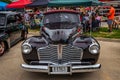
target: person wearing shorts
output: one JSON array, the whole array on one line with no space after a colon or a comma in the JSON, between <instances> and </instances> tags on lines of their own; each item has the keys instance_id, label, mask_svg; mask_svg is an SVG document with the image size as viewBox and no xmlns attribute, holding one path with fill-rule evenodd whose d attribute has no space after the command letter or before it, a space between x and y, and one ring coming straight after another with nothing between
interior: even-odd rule
<instances>
[{"instance_id":1,"label":"person wearing shorts","mask_svg":"<svg viewBox=\"0 0 120 80\"><path fill-rule=\"evenodd\" d=\"M107 13L108 19L107 23L109 28L109 32L112 32L112 26L114 18L115 12L115 7L114 9L113 5L111 5L110 8L108 15Z\"/></svg>"}]
</instances>

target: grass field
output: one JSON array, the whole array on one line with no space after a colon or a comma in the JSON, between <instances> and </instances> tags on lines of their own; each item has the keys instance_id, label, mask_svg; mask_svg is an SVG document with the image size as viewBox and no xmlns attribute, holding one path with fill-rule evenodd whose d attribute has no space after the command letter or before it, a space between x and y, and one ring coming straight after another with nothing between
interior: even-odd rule
<instances>
[{"instance_id":1,"label":"grass field","mask_svg":"<svg viewBox=\"0 0 120 80\"><path fill-rule=\"evenodd\" d=\"M108 32L108 28L103 27L101 28L100 29L98 32L91 32L91 35L95 37L110 38L120 39L120 29L113 29L113 31L112 32Z\"/></svg>"}]
</instances>

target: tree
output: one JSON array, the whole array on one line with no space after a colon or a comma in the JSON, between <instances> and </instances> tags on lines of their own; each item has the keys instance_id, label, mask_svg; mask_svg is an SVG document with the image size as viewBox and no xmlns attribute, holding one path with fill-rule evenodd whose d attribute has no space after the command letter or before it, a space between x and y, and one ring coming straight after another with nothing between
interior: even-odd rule
<instances>
[{"instance_id":1,"label":"tree","mask_svg":"<svg viewBox=\"0 0 120 80\"><path fill-rule=\"evenodd\" d=\"M8 3L12 2L9 0L0 0L1 1Z\"/></svg>"}]
</instances>

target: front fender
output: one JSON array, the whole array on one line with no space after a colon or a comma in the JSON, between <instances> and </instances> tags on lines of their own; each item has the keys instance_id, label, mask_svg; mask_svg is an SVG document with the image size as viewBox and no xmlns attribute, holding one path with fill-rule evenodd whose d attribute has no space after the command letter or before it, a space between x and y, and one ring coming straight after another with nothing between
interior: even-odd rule
<instances>
[{"instance_id":1,"label":"front fender","mask_svg":"<svg viewBox=\"0 0 120 80\"><path fill-rule=\"evenodd\" d=\"M33 36L29 38L25 41L24 41L22 45L26 44L26 43L31 45L32 47L32 51L28 54L26 54L22 53L23 58L26 63L29 64L30 64L30 60L31 62L34 58L35 61L39 61L37 50L38 48L47 46L49 44L47 42L43 37L39 36Z\"/></svg>"},{"instance_id":2,"label":"front fender","mask_svg":"<svg viewBox=\"0 0 120 80\"><path fill-rule=\"evenodd\" d=\"M9 47L10 49L10 40L9 35L5 33L1 33L0 36L0 42L5 42L5 43L8 49Z\"/></svg>"},{"instance_id":3,"label":"front fender","mask_svg":"<svg viewBox=\"0 0 120 80\"><path fill-rule=\"evenodd\" d=\"M83 49L84 51L82 59L82 61L89 61L93 64L95 64L97 61L99 57L100 52L97 54L91 54L89 51L89 47L90 45L95 43L96 44L100 47L99 43L98 42L95 38L87 36L82 36L78 37L75 39L74 40L72 43L74 47L75 46Z\"/></svg>"}]
</instances>

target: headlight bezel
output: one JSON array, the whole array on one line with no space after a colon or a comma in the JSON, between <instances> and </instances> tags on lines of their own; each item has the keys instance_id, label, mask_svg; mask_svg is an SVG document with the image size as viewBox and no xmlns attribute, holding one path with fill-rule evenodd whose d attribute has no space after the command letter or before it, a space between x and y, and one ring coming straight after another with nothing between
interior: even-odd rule
<instances>
[{"instance_id":1,"label":"headlight bezel","mask_svg":"<svg viewBox=\"0 0 120 80\"><path fill-rule=\"evenodd\" d=\"M100 48L99 45L95 44L91 44L89 47L89 51L91 54L95 54L94 55L99 53L100 52Z\"/></svg>"},{"instance_id":2,"label":"headlight bezel","mask_svg":"<svg viewBox=\"0 0 120 80\"><path fill-rule=\"evenodd\" d=\"M26 54L30 54L30 53L32 50L32 46L30 44L26 43L27 44L23 44L21 50L22 48L22 53Z\"/></svg>"}]
</instances>

